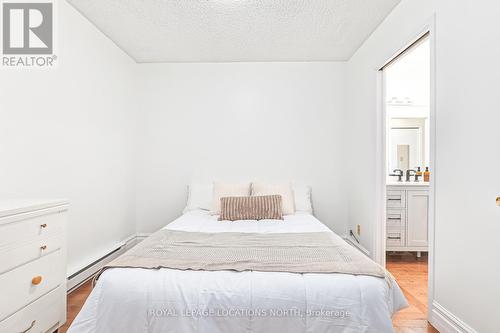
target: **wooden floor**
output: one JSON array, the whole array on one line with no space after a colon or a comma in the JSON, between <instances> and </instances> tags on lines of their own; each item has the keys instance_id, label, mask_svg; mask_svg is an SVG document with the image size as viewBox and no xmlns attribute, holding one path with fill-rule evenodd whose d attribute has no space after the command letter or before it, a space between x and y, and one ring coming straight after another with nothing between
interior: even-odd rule
<instances>
[{"instance_id":1,"label":"wooden floor","mask_svg":"<svg viewBox=\"0 0 500 333\"><path fill-rule=\"evenodd\" d=\"M59 329L58 333L65 333L83 306L84 303L90 293L92 289L91 284L91 279L78 288L68 295L67 300L67 319L66 324Z\"/></svg>"},{"instance_id":2,"label":"wooden floor","mask_svg":"<svg viewBox=\"0 0 500 333\"><path fill-rule=\"evenodd\" d=\"M427 289L428 271L427 256L422 254L422 258L416 258L416 255L411 253L399 253L395 254L387 254L386 268L393 274L409 303L409 307L398 312L393 318L393 322L396 332L401 333L431 333L439 332L427 322Z\"/></svg>"},{"instance_id":3,"label":"wooden floor","mask_svg":"<svg viewBox=\"0 0 500 333\"><path fill-rule=\"evenodd\" d=\"M426 255L418 260L414 254L405 253L405 254L387 255L387 269L394 275L411 306L397 313L393 319L393 324L397 333L440 333L427 322L427 278L428 270ZM68 310L68 319L66 325L61 328L59 332L65 333L69 326L79 312L91 290L90 282L87 282L69 295L67 304Z\"/></svg>"}]
</instances>

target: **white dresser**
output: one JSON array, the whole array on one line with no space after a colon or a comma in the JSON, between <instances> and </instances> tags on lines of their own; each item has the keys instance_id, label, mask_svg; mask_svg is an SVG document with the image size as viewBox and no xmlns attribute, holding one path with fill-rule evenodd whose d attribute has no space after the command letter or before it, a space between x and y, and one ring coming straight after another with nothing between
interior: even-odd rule
<instances>
[{"instance_id":1,"label":"white dresser","mask_svg":"<svg viewBox=\"0 0 500 333\"><path fill-rule=\"evenodd\" d=\"M428 218L429 198L428 183L401 183L387 186L386 247L386 251L407 251L428 252Z\"/></svg>"},{"instance_id":2,"label":"white dresser","mask_svg":"<svg viewBox=\"0 0 500 333\"><path fill-rule=\"evenodd\" d=\"M14 200L0 202L0 332L21 332L38 333L53 332L66 322L66 243L65 228L68 203L63 200L44 201L40 200Z\"/></svg>"}]
</instances>

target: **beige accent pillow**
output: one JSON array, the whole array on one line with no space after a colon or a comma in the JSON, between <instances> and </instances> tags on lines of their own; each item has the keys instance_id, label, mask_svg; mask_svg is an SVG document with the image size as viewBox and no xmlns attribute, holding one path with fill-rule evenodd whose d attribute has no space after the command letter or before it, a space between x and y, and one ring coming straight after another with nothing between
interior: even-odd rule
<instances>
[{"instance_id":1,"label":"beige accent pillow","mask_svg":"<svg viewBox=\"0 0 500 333\"><path fill-rule=\"evenodd\" d=\"M212 215L216 215L220 214L220 208L221 210L220 202L221 197L242 197L250 195L251 187L251 183L242 183L238 184L214 182L213 187L213 195L211 213Z\"/></svg>"},{"instance_id":2,"label":"beige accent pillow","mask_svg":"<svg viewBox=\"0 0 500 333\"><path fill-rule=\"evenodd\" d=\"M257 220L268 219L283 220L282 211L282 199L280 195L271 195L269 196L258 196L236 197L225 197L221 198L221 212L218 220L221 221L225 220L229 221L244 220Z\"/></svg>"},{"instance_id":3,"label":"beige accent pillow","mask_svg":"<svg viewBox=\"0 0 500 333\"><path fill-rule=\"evenodd\" d=\"M283 215L288 215L295 214L295 201L293 189L291 183L277 184L271 184L255 182L252 185L252 196L280 195L281 195L282 199L282 211Z\"/></svg>"}]
</instances>

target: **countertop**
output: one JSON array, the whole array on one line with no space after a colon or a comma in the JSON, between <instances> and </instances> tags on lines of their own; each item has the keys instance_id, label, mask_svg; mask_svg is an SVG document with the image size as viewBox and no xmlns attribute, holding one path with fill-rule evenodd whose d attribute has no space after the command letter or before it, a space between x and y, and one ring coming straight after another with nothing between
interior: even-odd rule
<instances>
[{"instance_id":1,"label":"countertop","mask_svg":"<svg viewBox=\"0 0 500 333\"><path fill-rule=\"evenodd\" d=\"M411 187L420 186L429 186L429 182L416 182L412 181L408 182L403 181L401 182L393 181L391 180L386 183L387 186L407 186Z\"/></svg>"}]
</instances>

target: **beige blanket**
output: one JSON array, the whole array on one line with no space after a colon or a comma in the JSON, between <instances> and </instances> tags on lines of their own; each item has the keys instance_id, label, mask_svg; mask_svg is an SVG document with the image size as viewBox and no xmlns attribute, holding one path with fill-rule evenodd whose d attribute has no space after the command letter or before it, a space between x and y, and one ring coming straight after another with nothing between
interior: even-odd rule
<instances>
[{"instance_id":1,"label":"beige blanket","mask_svg":"<svg viewBox=\"0 0 500 333\"><path fill-rule=\"evenodd\" d=\"M98 275L107 268L126 267L152 269L166 268L186 270L206 270L210 271L221 270L243 271L247 270L281 272L304 273L339 273L357 275L365 275L383 278L387 278L388 274L386 270L349 245L337 236L329 232L295 233L235 233L231 232L215 233L207 233L175 231L163 229L150 236L138 245L105 266Z\"/></svg>"}]
</instances>

